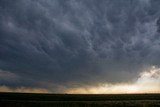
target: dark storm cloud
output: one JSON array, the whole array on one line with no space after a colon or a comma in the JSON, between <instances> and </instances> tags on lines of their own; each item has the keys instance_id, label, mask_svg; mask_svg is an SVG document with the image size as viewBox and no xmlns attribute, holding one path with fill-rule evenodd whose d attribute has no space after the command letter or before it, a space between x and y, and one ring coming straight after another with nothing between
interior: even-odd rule
<instances>
[{"instance_id":1,"label":"dark storm cloud","mask_svg":"<svg viewBox=\"0 0 160 107\"><path fill-rule=\"evenodd\" d=\"M13 0L1 0L0 3L0 69L14 74L20 77L20 82L16 83L6 83L8 86L31 86L48 87L48 88L61 86L76 85L94 84L107 81L112 82L117 82L129 80L135 76L142 68L152 65L160 65L159 56L160 58L160 44L159 31L160 1L156 0L88 0ZM0 84L5 85L4 82Z\"/></svg>"}]
</instances>

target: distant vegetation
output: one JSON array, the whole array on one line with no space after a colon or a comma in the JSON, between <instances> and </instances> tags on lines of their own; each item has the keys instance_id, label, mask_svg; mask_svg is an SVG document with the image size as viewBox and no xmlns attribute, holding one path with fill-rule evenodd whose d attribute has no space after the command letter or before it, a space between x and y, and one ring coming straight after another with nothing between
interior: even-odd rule
<instances>
[{"instance_id":1,"label":"distant vegetation","mask_svg":"<svg viewBox=\"0 0 160 107\"><path fill-rule=\"evenodd\" d=\"M0 93L0 107L129 107L160 107L160 94L106 94L108 95L102 94L98 95L94 94L90 95L91 94L86 94L82 95L80 94L72 94L74 95L68 94L38 94L20 93Z\"/></svg>"}]
</instances>

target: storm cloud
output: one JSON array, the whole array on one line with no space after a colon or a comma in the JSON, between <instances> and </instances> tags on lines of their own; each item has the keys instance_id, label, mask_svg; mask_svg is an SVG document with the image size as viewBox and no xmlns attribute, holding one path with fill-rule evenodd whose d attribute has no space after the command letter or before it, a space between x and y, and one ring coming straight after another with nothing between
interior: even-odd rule
<instances>
[{"instance_id":1,"label":"storm cloud","mask_svg":"<svg viewBox=\"0 0 160 107\"><path fill-rule=\"evenodd\" d=\"M18 80L14 81L0 81L0 86L19 87L36 87L49 89L54 92L58 91L62 92L66 87L74 87L88 85L95 85L101 83L108 82L115 83L127 81L132 81L141 71L149 66L160 66L160 59L160 1L156 0L0 0L0 74L10 74L18 76Z\"/></svg>"}]
</instances>

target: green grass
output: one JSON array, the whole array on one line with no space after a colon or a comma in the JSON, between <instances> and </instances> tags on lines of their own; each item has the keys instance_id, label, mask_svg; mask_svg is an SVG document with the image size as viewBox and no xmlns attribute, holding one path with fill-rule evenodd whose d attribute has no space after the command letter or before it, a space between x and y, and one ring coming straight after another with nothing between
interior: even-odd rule
<instances>
[{"instance_id":1,"label":"green grass","mask_svg":"<svg viewBox=\"0 0 160 107\"><path fill-rule=\"evenodd\" d=\"M160 94L40 94L22 93L0 93L0 107L129 107L160 107Z\"/></svg>"}]
</instances>

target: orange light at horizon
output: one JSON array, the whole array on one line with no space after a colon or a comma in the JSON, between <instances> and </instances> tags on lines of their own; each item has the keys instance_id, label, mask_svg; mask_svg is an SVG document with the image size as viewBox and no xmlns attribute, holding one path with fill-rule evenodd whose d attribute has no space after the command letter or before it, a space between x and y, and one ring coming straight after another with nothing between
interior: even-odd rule
<instances>
[{"instance_id":1,"label":"orange light at horizon","mask_svg":"<svg viewBox=\"0 0 160 107\"><path fill-rule=\"evenodd\" d=\"M154 66L151 67L146 71L141 72L139 76L140 76L137 80L131 83L124 83L112 84L108 83L101 85L95 87L95 86L90 87L74 88L71 89L66 91L66 93L75 94L114 94L131 93L160 93L160 68L158 68Z\"/></svg>"}]
</instances>

